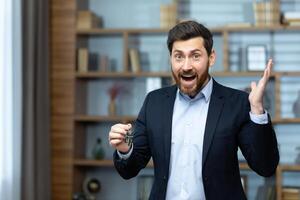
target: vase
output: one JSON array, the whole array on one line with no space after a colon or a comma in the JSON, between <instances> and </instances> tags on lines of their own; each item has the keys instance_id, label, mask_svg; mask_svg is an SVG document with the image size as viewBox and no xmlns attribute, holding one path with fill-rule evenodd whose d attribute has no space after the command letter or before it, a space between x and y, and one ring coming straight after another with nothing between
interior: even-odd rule
<instances>
[{"instance_id":1,"label":"vase","mask_svg":"<svg viewBox=\"0 0 300 200\"><path fill-rule=\"evenodd\" d=\"M296 100L293 105L293 112L295 116L295 117L300 118L300 91L298 91L298 96Z\"/></svg>"},{"instance_id":2,"label":"vase","mask_svg":"<svg viewBox=\"0 0 300 200\"><path fill-rule=\"evenodd\" d=\"M102 142L100 138L98 138L95 145L94 146L92 152L93 158L99 160L103 159L105 155L104 148L102 146L101 142Z\"/></svg>"},{"instance_id":3,"label":"vase","mask_svg":"<svg viewBox=\"0 0 300 200\"><path fill-rule=\"evenodd\" d=\"M108 111L109 115L113 115L112 116L116 115L116 104L114 99L111 99L108 106Z\"/></svg>"}]
</instances>

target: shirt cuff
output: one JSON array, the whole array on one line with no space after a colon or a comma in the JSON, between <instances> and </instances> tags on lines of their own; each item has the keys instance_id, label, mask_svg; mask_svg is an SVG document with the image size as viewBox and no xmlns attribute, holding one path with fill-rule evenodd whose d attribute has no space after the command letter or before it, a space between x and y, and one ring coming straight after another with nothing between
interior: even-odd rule
<instances>
[{"instance_id":1,"label":"shirt cuff","mask_svg":"<svg viewBox=\"0 0 300 200\"><path fill-rule=\"evenodd\" d=\"M124 153L119 152L118 150L117 153L118 155L121 159L125 160L129 158L132 153L133 149L133 145L131 145L129 152L124 154Z\"/></svg>"},{"instance_id":2,"label":"shirt cuff","mask_svg":"<svg viewBox=\"0 0 300 200\"><path fill-rule=\"evenodd\" d=\"M251 113L251 111L249 112L251 121L257 124L267 124L268 122L268 114L266 110L265 109L263 114L257 114L259 115Z\"/></svg>"}]
</instances>

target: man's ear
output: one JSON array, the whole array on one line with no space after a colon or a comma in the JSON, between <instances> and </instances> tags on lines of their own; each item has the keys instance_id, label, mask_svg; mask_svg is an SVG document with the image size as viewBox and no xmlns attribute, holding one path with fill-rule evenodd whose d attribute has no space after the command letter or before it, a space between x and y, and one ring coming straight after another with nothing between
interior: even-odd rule
<instances>
[{"instance_id":1,"label":"man's ear","mask_svg":"<svg viewBox=\"0 0 300 200\"><path fill-rule=\"evenodd\" d=\"M213 50L212 48L211 53L209 56L209 67L213 66L215 64L216 58L216 53L214 49Z\"/></svg>"}]
</instances>

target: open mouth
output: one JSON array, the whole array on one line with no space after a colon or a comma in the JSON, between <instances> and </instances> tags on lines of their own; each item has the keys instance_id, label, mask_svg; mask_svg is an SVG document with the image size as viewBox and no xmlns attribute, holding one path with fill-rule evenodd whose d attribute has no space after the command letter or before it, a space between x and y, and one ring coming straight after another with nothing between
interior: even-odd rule
<instances>
[{"instance_id":1,"label":"open mouth","mask_svg":"<svg viewBox=\"0 0 300 200\"><path fill-rule=\"evenodd\" d=\"M181 79L183 79L185 81L191 81L195 79L196 77L196 75L181 75Z\"/></svg>"}]
</instances>

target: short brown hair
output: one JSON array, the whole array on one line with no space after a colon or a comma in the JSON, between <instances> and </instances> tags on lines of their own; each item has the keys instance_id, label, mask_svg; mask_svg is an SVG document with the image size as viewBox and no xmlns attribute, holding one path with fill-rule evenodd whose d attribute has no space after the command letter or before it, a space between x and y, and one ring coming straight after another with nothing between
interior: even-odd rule
<instances>
[{"instance_id":1,"label":"short brown hair","mask_svg":"<svg viewBox=\"0 0 300 200\"><path fill-rule=\"evenodd\" d=\"M206 27L199 23L195 21L185 21L180 23L175 26L169 31L168 36L167 43L170 55L171 55L172 51L173 44L175 41L186 40L196 37L202 37L204 40L204 46L206 50L208 55L211 53L213 45L213 38L212 34Z\"/></svg>"}]
</instances>

